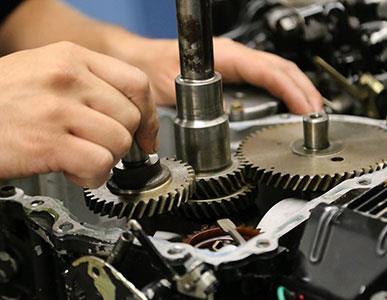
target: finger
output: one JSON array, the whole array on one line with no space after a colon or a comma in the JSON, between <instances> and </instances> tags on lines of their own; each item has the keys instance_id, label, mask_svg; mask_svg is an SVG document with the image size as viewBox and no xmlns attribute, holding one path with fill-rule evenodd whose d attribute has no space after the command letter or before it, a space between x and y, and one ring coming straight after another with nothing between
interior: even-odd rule
<instances>
[{"instance_id":1,"label":"finger","mask_svg":"<svg viewBox=\"0 0 387 300\"><path fill-rule=\"evenodd\" d=\"M103 147L111 152L115 161L119 160L123 156L129 151L132 143L132 137L128 130L121 124L117 121L104 114L85 106L78 106L68 107L69 111L67 115L71 116L66 120L66 126L70 133L78 137Z\"/></svg>"},{"instance_id":2,"label":"finger","mask_svg":"<svg viewBox=\"0 0 387 300\"><path fill-rule=\"evenodd\" d=\"M156 138L159 127L156 108L150 94L149 83L145 74L136 68L116 59L84 49L84 59L87 63L88 69L98 77L105 81L120 91L135 104L141 113L141 120L140 125L136 134L136 138L141 148L145 151L149 153L155 152L156 144Z\"/></svg>"},{"instance_id":3,"label":"finger","mask_svg":"<svg viewBox=\"0 0 387 300\"><path fill-rule=\"evenodd\" d=\"M96 179L106 177L115 163L113 156L109 150L101 146L70 134L67 134L62 137L60 142L58 142L58 150L54 158L54 164L56 165L50 168L54 170L62 170L63 172L79 178Z\"/></svg>"},{"instance_id":4,"label":"finger","mask_svg":"<svg viewBox=\"0 0 387 300\"><path fill-rule=\"evenodd\" d=\"M320 112L322 109L322 97L321 95L314 86L305 74L296 66L291 64L290 67L288 67L287 71L289 75L293 80L296 85L298 86L300 90L302 90L308 101L313 109L314 112Z\"/></svg>"},{"instance_id":5,"label":"finger","mask_svg":"<svg viewBox=\"0 0 387 300\"><path fill-rule=\"evenodd\" d=\"M308 99L302 91L286 73L272 66L266 65L260 61L252 61L247 64L245 60L236 66L236 70L241 78L245 81L251 84L265 88L273 95L283 100L291 111L298 114L303 114L312 111L313 109L309 103Z\"/></svg>"},{"instance_id":6,"label":"finger","mask_svg":"<svg viewBox=\"0 0 387 300\"><path fill-rule=\"evenodd\" d=\"M268 60L272 61L272 63L278 66L291 77L294 82L304 94L313 109L314 112L318 112L322 110L322 97L321 95L307 76L300 70L296 64L280 57L269 53L264 53Z\"/></svg>"},{"instance_id":7,"label":"finger","mask_svg":"<svg viewBox=\"0 0 387 300\"><path fill-rule=\"evenodd\" d=\"M83 96L84 102L87 106L112 118L122 124L133 136L140 125L141 118L141 114L136 105L135 105L125 96L119 91L104 81L94 75L89 73L92 76L84 75L88 78L85 81L85 95Z\"/></svg>"},{"instance_id":8,"label":"finger","mask_svg":"<svg viewBox=\"0 0 387 300\"><path fill-rule=\"evenodd\" d=\"M66 177L68 179L79 186L86 188L97 188L104 184L109 178L110 177L110 173L108 173L104 176L97 178L82 178L72 174L64 173L64 174Z\"/></svg>"},{"instance_id":9,"label":"finger","mask_svg":"<svg viewBox=\"0 0 387 300\"><path fill-rule=\"evenodd\" d=\"M220 71L224 73L226 79L232 82L239 82L244 81L256 86L262 87L266 89L275 96L281 98L292 112L300 114L306 113L314 110L311 104L307 94L300 86L301 84L291 77L294 75L284 71L283 67L285 60L273 54L254 50L246 47L238 43L227 41L228 47L227 55L223 51L219 51L219 55L218 66ZM221 41L221 45L225 41Z\"/></svg>"}]
</instances>

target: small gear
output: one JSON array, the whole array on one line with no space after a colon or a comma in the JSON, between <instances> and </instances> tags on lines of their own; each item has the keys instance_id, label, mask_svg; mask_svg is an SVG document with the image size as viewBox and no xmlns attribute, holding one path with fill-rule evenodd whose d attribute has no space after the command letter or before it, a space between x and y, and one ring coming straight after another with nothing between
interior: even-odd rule
<instances>
[{"instance_id":1,"label":"small gear","mask_svg":"<svg viewBox=\"0 0 387 300\"><path fill-rule=\"evenodd\" d=\"M238 190L226 196L201 200L199 199L191 199L180 207L179 211L187 217L197 219L217 219L229 216L233 214L238 213L252 207L255 203L256 194L256 188L251 185L244 185Z\"/></svg>"},{"instance_id":2,"label":"small gear","mask_svg":"<svg viewBox=\"0 0 387 300\"><path fill-rule=\"evenodd\" d=\"M328 148L318 152L308 151L303 146L303 123L293 123L273 126L256 132L245 139L241 144L238 150L238 156L247 166L247 177L255 184L260 184L286 190L299 191L325 192L345 180L382 169L386 166L387 156L387 132L379 127L362 123L334 120L329 123L331 144Z\"/></svg>"},{"instance_id":3,"label":"small gear","mask_svg":"<svg viewBox=\"0 0 387 300\"><path fill-rule=\"evenodd\" d=\"M233 156L232 159L232 164L227 168L219 172L215 172L206 174L196 174L196 186L194 194L192 199L206 199L217 198L229 195L234 193L239 190L246 185L244 174L245 167L237 157Z\"/></svg>"},{"instance_id":4,"label":"small gear","mask_svg":"<svg viewBox=\"0 0 387 300\"><path fill-rule=\"evenodd\" d=\"M159 185L149 189L145 188L138 190L129 190L125 193L113 194L106 184L98 189L86 189L84 192L87 206L95 213L112 217L123 218L121 217L135 218L139 219L145 216L150 217L156 214L161 214L169 211L187 201L192 195L194 189L195 181L194 170L187 164L172 158L162 158L160 163L164 171L169 173L166 180Z\"/></svg>"}]
</instances>

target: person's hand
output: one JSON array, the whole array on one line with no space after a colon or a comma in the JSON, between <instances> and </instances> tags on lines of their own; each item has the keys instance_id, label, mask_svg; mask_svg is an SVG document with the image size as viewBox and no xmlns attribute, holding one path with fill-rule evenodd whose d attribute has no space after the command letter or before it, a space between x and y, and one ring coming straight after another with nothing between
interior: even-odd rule
<instances>
[{"instance_id":1,"label":"person's hand","mask_svg":"<svg viewBox=\"0 0 387 300\"><path fill-rule=\"evenodd\" d=\"M272 94L282 99L292 112L300 114L322 110L322 97L307 77L294 63L272 54L251 49L231 40L223 38L214 38L215 68L222 74L225 83L239 83L246 82L266 89ZM143 70L149 76L152 87L155 92L157 104L170 105L175 103L174 80L179 73L179 57L177 40L153 40L138 38L135 43L132 36L125 44L125 34L122 32L115 35L110 35L110 40L115 42L110 44L110 54L123 60L128 61ZM129 45L136 44L134 48Z\"/></svg>"},{"instance_id":2,"label":"person's hand","mask_svg":"<svg viewBox=\"0 0 387 300\"><path fill-rule=\"evenodd\" d=\"M114 58L99 54L67 42L61 42L40 48L19 52L0 58L0 130L1 134L0 161L0 178L12 178L62 170L69 179L82 186L95 187L103 183L109 175L110 170L116 163L130 148L135 135L136 140L141 148L148 153L156 152L158 124L155 106L151 99L148 80L145 74L136 68Z\"/></svg>"}]
</instances>

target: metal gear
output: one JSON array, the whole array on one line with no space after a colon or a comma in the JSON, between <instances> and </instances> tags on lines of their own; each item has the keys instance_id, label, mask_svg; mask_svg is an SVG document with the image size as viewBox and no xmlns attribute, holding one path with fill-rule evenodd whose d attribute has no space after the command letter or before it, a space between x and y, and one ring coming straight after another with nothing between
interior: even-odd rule
<instances>
[{"instance_id":1,"label":"metal gear","mask_svg":"<svg viewBox=\"0 0 387 300\"><path fill-rule=\"evenodd\" d=\"M256 132L245 139L241 144L238 150L238 156L247 166L248 177L256 184L260 184L286 190L322 192L327 191L344 180L385 168L387 160L387 132L380 127L359 123L335 120L329 123L331 144L328 148L319 152L307 151L303 145L303 126L301 122L273 126Z\"/></svg>"},{"instance_id":2,"label":"metal gear","mask_svg":"<svg viewBox=\"0 0 387 300\"><path fill-rule=\"evenodd\" d=\"M189 218L200 219L217 219L229 216L233 214L238 213L252 207L255 203L256 193L256 189L251 185L245 185L238 190L226 196L201 200L197 199L191 199L187 202L181 205L179 211L184 215Z\"/></svg>"},{"instance_id":3,"label":"metal gear","mask_svg":"<svg viewBox=\"0 0 387 300\"><path fill-rule=\"evenodd\" d=\"M109 189L106 184L98 189L86 189L84 192L87 206L94 212L103 216L116 217L120 218L125 217L138 219L145 216L150 217L156 214L161 214L169 211L187 201L192 195L195 183L195 177L194 170L187 164L172 158L162 158L160 161L161 165L170 172L169 179L161 185L148 189L134 190L130 191L126 194L115 195Z\"/></svg>"},{"instance_id":4,"label":"metal gear","mask_svg":"<svg viewBox=\"0 0 387 300\"><path fill-rule=\"evenodd\" d=\"M196 186L194 194L192 199L206 199L217 198L229 195L234 193L239 190L246 185L244 174L245 167L238 158L234 156L232 159L232 164L227 168L219 172L214 172L206 174L196 174Z\"/></svg>"}]
</instances>

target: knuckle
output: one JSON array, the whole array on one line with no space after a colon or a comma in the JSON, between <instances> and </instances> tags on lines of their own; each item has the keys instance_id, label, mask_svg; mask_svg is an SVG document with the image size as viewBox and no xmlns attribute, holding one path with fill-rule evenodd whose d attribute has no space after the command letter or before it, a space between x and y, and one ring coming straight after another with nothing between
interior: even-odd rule
<instances>
[{"instance_id":1,"label":"knuckle","mask_svg":"<svg viewBox=\"0 0 387 300\"><path fill-rule=\"evenodd\" d=\"M128 133L127 133L121 137L119 141L120 141L118 147L117 152L122 156L127 153L130 149L132 144L132 138L130 134Z\"/></svg>"},{"instance_id":2,"label":"knuckle","mask_svg":"<svg viewBox=\"0 0 387 300\"><path fill-rule=\"evenodd\" d=\"M63 59L57 62L56 62L55 66L49 70L47 76L49 86L55 89L60 88L68 88L74 85L79 79L79 75L77 70L72 64L70 60Z\"/></svg>"},{"instance_id":3,"label":"knuckle","mask_svg":"<svg viewBox=\"0 0 387 300\"><path fill-rule=\"evenodd\" d=\"M76 44L72 42L68 41L62 41L55 43L55 46L59 48L59 49L65 53L72 54L78 50L79 46Z\"/></svg>"},{"instance_id":4,"label":"knuckle","mask_svg":"<svg viewBox=\"0 0 387 300\"><path fill-rule=\"evenodd\" d=\"M286 61L285 64L285 68L288 70L293 71L297 70L298 72L299 68L298 67L294 62L290 61Z\"/></svg>"},{"instance_id":5,"label":"knuckle","mask_svg":"<svg viewBox=\"0 0 387 300\"><path fill-rule=\"evenodd\" d=\"M110 171L114 164L114 159L112 155L107 151L103 153L100 153L94 163L93 167L90 171L89 178L99 178L103 175L110 172Z\"/></svg>"},{"instance_id":6,"label":"knuckle","mask_svg":"<svg viewBox=\"0 0 387 300\"><path fill-rule=\"evenodd\" d=\"M136 111L131 113L129 118L128 119L129 123L127 127L130 132L133 133L139 128L141 121L141 115L139 111Z\"/></svg>"},{"instance_id":7,"label":"knuckle","mask_svg":"<svg viewBox=\"0 0 387 300\"><path fill-rule=\"evenodd\" d=\"M136 94L142 98L145 98L145 100L149 99L150 91L150 82L147 75L143 72L139 70L137 70L136 79L136 86L134 87Z\"/></svg>"}]
</instances>

